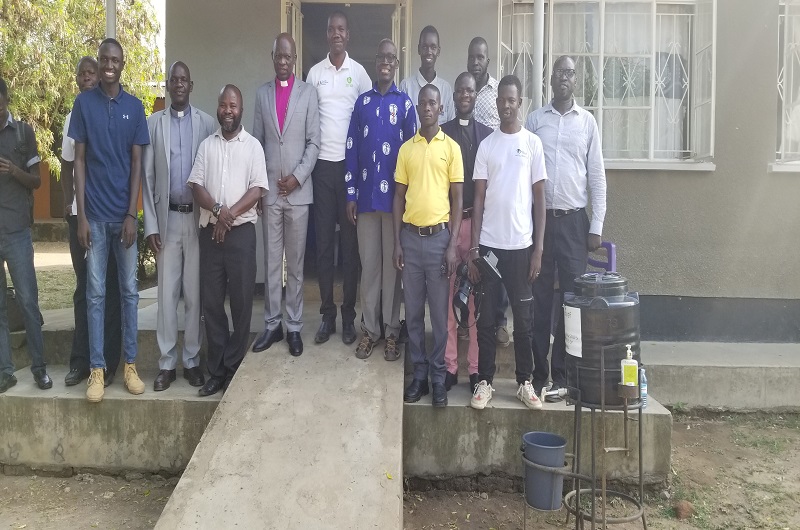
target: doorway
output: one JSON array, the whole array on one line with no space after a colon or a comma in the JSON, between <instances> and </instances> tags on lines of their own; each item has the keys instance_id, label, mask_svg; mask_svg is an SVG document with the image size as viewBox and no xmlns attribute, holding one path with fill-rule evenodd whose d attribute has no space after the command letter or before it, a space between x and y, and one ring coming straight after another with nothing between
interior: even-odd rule
<instances>
[{"instance_id":1,"label":"doorway","mask_svg":"<svg viewBox=\"0 0 800 530\"><path fill-rule=\"evenodd\" d=\"M350 31L350 41L348 47L348 55L363 66L372 79L375 80L374 57L378 43L384 38L392 38L398 48L400 63L397 75L397 82L408 74L407 45L410 28L410 0L374 0L370 3L342 3L319 0L312 2L303 2L299 0L283 0L284 9L282 16L282 30L293 35L297 44L298 59L295 73L305 79L307 73L312 66L324 59L328 50L326 37L327 19L332 11L341 11L348 16Z\"/></svg>"}]
</instances>

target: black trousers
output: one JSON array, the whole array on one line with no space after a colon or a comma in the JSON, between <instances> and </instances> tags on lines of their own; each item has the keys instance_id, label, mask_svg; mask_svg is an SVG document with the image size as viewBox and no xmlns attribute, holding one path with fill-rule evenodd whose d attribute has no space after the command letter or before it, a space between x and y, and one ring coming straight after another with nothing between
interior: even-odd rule
<instances>
[{"instance_id":1,"label":"black trousers","mask_svg":"<svg viewBox=\"0 0 800 530\"><path fill-rule=\"evenodd\" d=\"M546 221L541 272L533 286L534 300L533 319L532 348L535 364L534 385L537 389L547 381L549 374L547 358L550 347L550 335L553 328L554 339L550 365L553 383L566 384L566 355L563 314L563 293L573 291L575 278L585 273L588 259L587 241L590 224L585 209L562 217L555 217L548 209ZM552 321L556 267L559 281L559 295L555 326Z\"/></svg>"},{"instance_id":2,"label":"black trousers","mask_svg":"<svg viewBox=\"0 0 800 530\"><path fill-rule=\"evenodd\" d=\"M226 235L223 243L214 243L212 236L214 227L210 224L200 230L200 259L201 295L208 348L207 365L211 377L230 380L240 365L248 348L256 272L256 232L254 223L245 223L230 230ZM230 297L231 320L233 324L233 331L231 335L225 307L226 294Z\"/></svg>"},{"instance_id":3,"label":"black trousers","mask_svg":"<svg viewBox=\"0 0 800 530\"><path fill-rule=\"evenodd\" d=\"M528 280L531 254L531 248L515 250L502 250L480 245L480 255L486 255L490 250L498 259L497 267L502 277L502 282L483 276L482 280L484 291L481 314L477 323L477 330L479 351L478 364L479 379L491 383L496 370L496 336L497 323L494 309L502 295L502 286L507 291L512 312L514 329L513 334L516 367L515 371L517 383L521 384L530 379L533 369L530 338L532 299L531 285Z\"/></svg>"},{"instance_id":4,"label":"black trousers","mask_svg":"<svg viewBox=\"0 0 800 530\"><path fill-rule=\"evenodd\" d=\"M73 295L73 307L75 327L70 358L70 368L88 372L90 364L89 359L89 345L88 322L86 293L87 285L87 271L86 250L80 245L77 235L77 216L68 216L69 240L71 258L76 278L76 288ZM107 371L111 374L115 374L120 361L121 351L121 315L120 294L116 262L113 253L109 253L106 277L106 290L104 328L104 354Z\"/></svg>"},{"instance_id":5,"label":"black trousers","mask_svg":"<svg viewBox=\"0 0 800 530\"><path fill-rule=\"evenodd\" d=\"M336 308L333 298L333 288L335 268L334 257L335 227L339 223L339 251L342 255L343 269L343 302L341 308L342 321L352 323L356 316L355 305L360 262L356 228L346 219L346 190L344 178L345 170L344 161L333 162L324 160L318 160L312 173L314 202L313 207L316 238L316 247L317 269L321 301L320 310L324 320L331 322L336 320Z\"/></svg>"}]
</instances>

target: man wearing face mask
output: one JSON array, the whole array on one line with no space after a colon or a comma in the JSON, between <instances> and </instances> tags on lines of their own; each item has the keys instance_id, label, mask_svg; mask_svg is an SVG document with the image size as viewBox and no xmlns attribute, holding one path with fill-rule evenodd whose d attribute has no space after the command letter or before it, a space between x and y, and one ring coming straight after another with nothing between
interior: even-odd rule
<instances>
[{"instance_id":1,"label":"man wearing face mask","mask_svg":"<svg viewBox=\"0 0 800 530\"><path fill-rule=\"evenodd\" d=\"M390 362L400 357L397 344L400 330L399 314L400 304L400 277L392 262L394 243L392 208L395 187L394 176L399 148L405 140L411 139L416 131L416 114L409 96L398 89L393 81L398 64L397 49L391 40L385 39L380 42L376 56L377 83L372 89L360 95L356 102L350 123L346 146L346 171L344 179L347 187L347 218L357 229L362 270L361 281L361 307L364 317L363 336L356 349L356 357L366 359L381 336L385 335L384 358ZM381 319L386 327L384 334L380 326Z\"/></svg>"},{"instance_id":2,"label":"man wearing face mask","mask_svg":"<svg viewBox=\"0 0 800 530\"><path fill-rule=\"evenodd\" d=\"M313 200L313 187L311 174L318 156L320 144L319 114L316 89L295 77L296 49L294 40L288 33L282 33L274 40L272 57L276 78L258 89L256 98L253 134L263 147L266 159L270 187L261 202L265 260L265 329L254 341L253 352L261 352L283 339L282 292L283 280L282 267L285 254L287 279L286 286L287 340L289 352L293 357L303 354L303 344L300 334L303 324L303 274L309 207Z\"/></svg>"},{"instance_id":3,"label":"man wearing face mask","mask_svg":"<svg viewBox=\"0 0 800 530\"><path fill-rule=\"evenodd\" d=\"M269 188L263 148L241 125L243 99L240 91L235 85L225 85L218 98L217 118L221 127L200 145L188 182L192 188L194 204L200 207L200 260L201 291L208 349L207 365L210 377L199 391L200 396L208 396L227 389L248 348L256 271L256 237L255 224L258 219L256 204ZM230 296L231 319L234 333L230 333L225 304L226 295Z\"/></svg>"}]
</instances>

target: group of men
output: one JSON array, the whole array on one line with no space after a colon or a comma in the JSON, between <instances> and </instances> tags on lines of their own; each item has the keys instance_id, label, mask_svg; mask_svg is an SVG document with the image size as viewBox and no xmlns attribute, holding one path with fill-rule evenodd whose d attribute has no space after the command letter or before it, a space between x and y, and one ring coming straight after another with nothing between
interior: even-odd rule
<instances>
[{"instance_id":1,"label":"group of men","mask_svg":"<svg viewBox=\"0 0 800 530\"><path fill-rule=\"evenodd\" d=\"M303 268L309 219L313 212L322 319L313 341L324 344L336 330L337 309L333 300L336 229L343 267L342 342L352 344L357 340L355 300L361 270L362 335L354 354L365 360L382 339L386 361L399 359L401 296L404 303L413 378L403 397L411 403L432 391L433 406L446 406L448 390L457 382L457 327L450 306L458 264L466 263L470 281L481 282L485 300L476 326L469 326L468 366L474 408L483 409L492 397L495 349L505 328L503 298L512 307L518 398L532 409L542 408L537 395L549 380L548 356L555 273L564 292L585 269L587 253L599 246L605 209L605 178L596 122L574 102L575 64L568 56L556 60L551 81L555 99L520 123L522 88L514 75L497 81L489 75L488 44L478 36L469 44L467 68L451 87L434 69L441 50L438 32L428 25L419 38L420 69L397 86L398 50L391 40L380 41L375 59L377 82L346 52L350 34L346 15L335 11L327 21L328 56L310 69L305 82L295 76L296 46L290 34L278 35L271 53L276 77L257 90L252 136L242 128L242 92L227 84L218 95L217 122L189 103L193 85L188 66L179 60L170 67L167 83L170 106L145 119L141 101L124 91L119 79L125 63L121 45L108 38L99 47L98 61L84 56L77 66L76 79L80 92L65 126L62 175L73 262L77 278L74 309L76 325L67 386L88 378L87 400L98 403L113 378L121 355L125 355L124 384L133 395L145 392L137 371L136 215L139 185L143 185L145 237L157 260L159 370L153 390L165 391L177 377L179 299L184 300L183 375L204 397L226 389L247 351L256 271L256 223L261 221L264 241L265 326L251 346L257 353L285 340L292 356L303 354ZM0 257L8 262L23 307L34 378L41 388L52 386L42 358L35 275L32 290L14 276L17 269L33 270L30 225L7 227L9 218L0 214ZM5 144L26 136L8 130L20 128L6 110L7 93L0 83L0 186L27 194L38 184L36 147L7 163ZM563 322L558 319L552 362L554 386L565 384ZM6 332L0 317L0 393L14 383ZM14 265L8 234L23 232L30 260ZM474 261L492 252L503 280L481 276ZM207 379L199 367L203 320L208 344ZM427 300L433 338L431 350L425 345L425 304ZM230 297L232 334L224 305ZM286 334L283 328L284 263ZM591 194L592 222L585 211Z\"/></svg>"}]
</instances>

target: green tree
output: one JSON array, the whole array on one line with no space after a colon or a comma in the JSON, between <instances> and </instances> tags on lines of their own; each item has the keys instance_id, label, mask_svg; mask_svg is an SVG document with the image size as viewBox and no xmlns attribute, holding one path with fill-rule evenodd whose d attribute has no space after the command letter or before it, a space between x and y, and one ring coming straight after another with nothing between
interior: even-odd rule
<instances>
[{"instance_id":1,"label":"green tree","mask_svg":"<svg viewBox=\"0 0 800 530\"><path fill-rule=\"evenodd\" d=\"M8 83L12 113L32 126L36 134L41 156L49 165L51 172L57 175L60 169L58 158L64 119L71 109L77 90L74 78L77 61L84 55L96 57L99 44L105 37L105 0L0 0L0 75ZM159 28L154 9L149 0L120 0L117 5L117 38L124 48L126 64L121 80L127 91L143 100L146 113L150 113L163 73L156 43Z\"/></svg>"}]
</instances>

